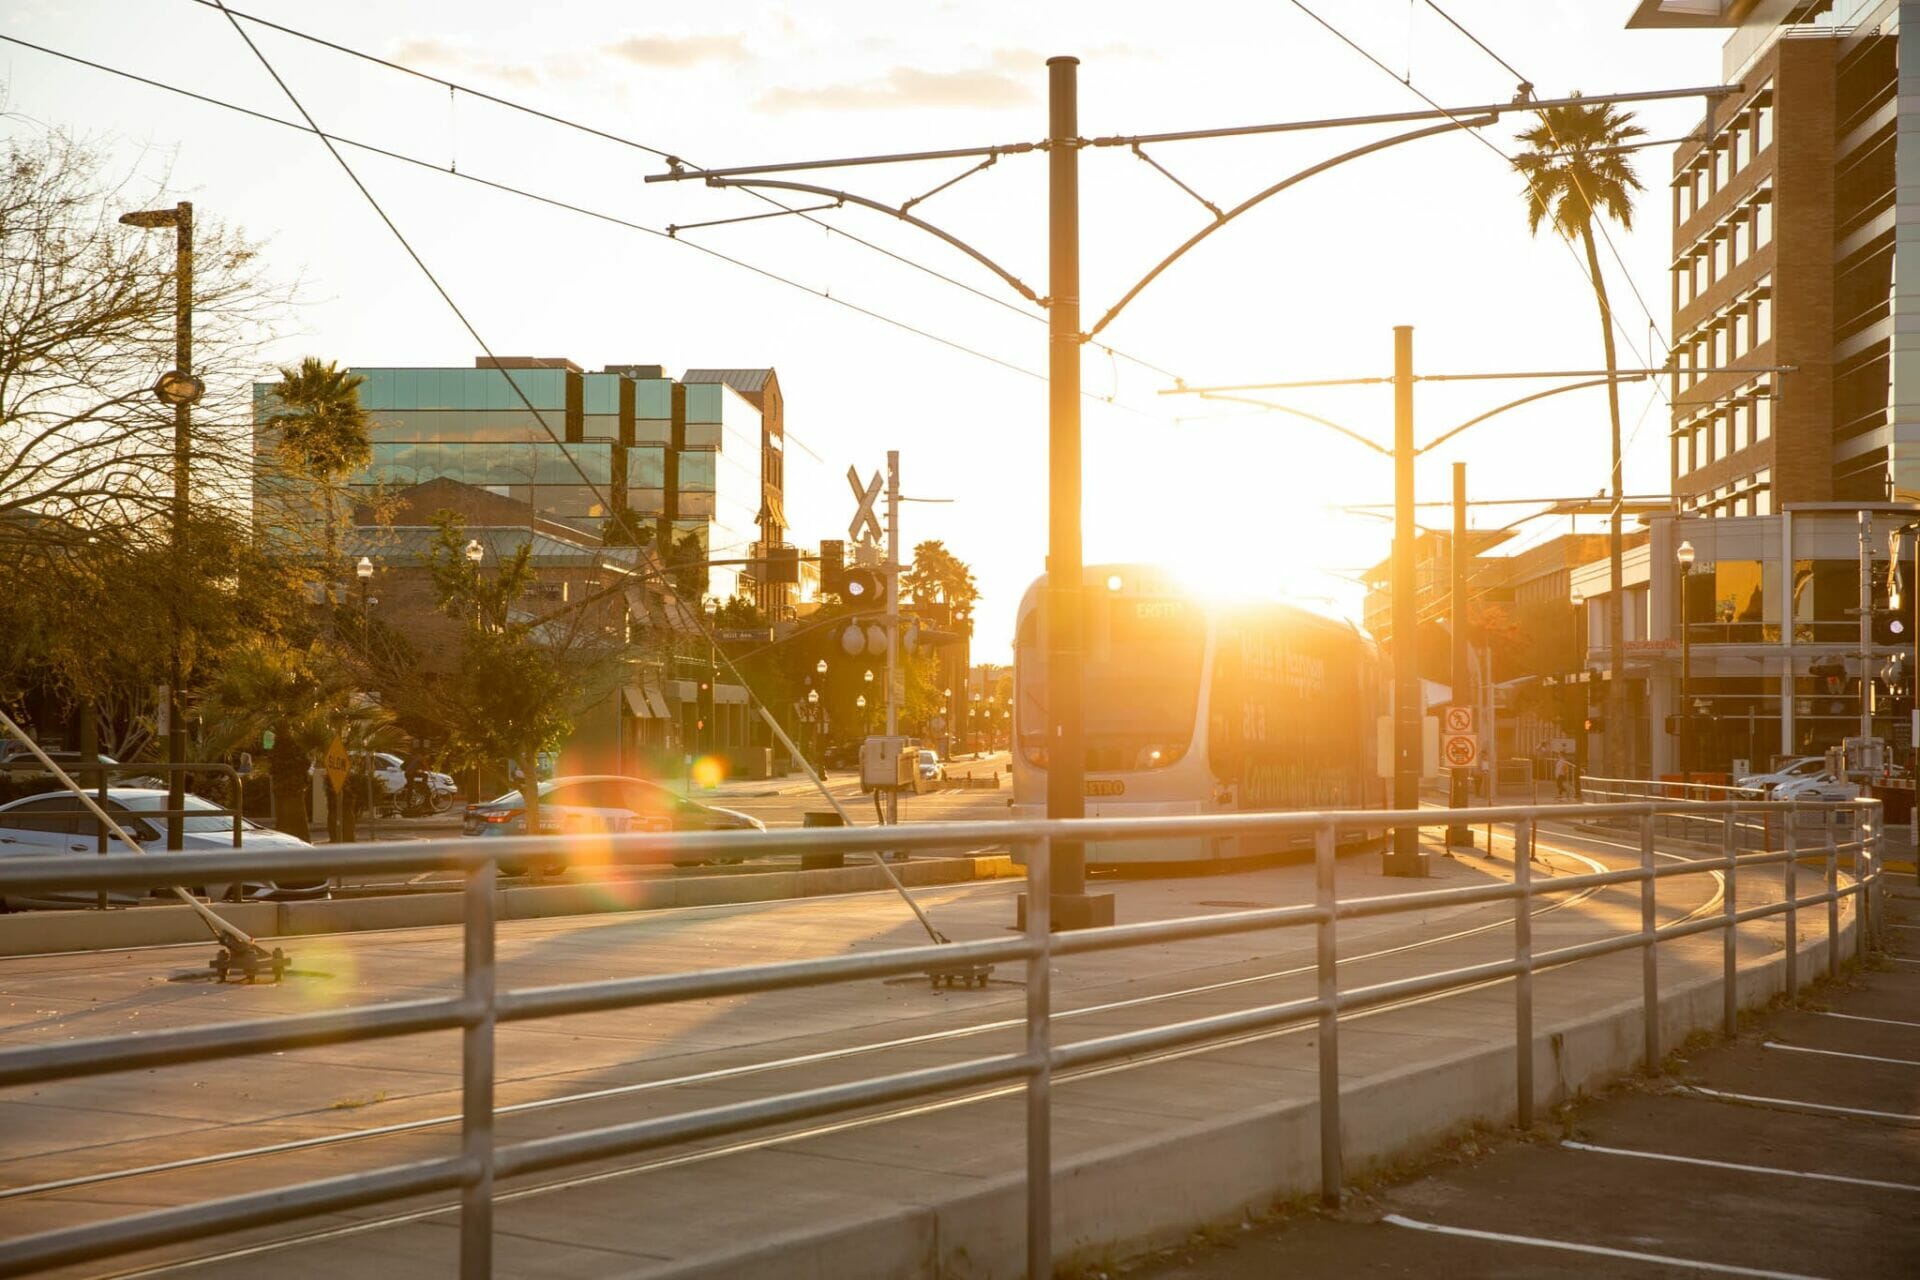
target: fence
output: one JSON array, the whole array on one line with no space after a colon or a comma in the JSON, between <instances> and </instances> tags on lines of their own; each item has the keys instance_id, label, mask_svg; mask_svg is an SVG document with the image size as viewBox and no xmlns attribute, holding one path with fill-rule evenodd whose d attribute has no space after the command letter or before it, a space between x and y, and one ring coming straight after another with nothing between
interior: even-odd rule
<instances>
[{"instance_id":1,"label":"fence","mask_svg":"<svg viewBox=\"0 0 1920 1280\"><path fill-rule=\"evenodd\" d=\"M1727 844L1729 825L1712 816L1683 812L1662 812L1655 817L1659 833L1668 838L1727 849L1769 851L1785 847L1789 824L1795 829L1797 840L1819 842L1825 829L1835 827L1850 839L1854 833L1854 809L1843 804L1827 810L1807 805L1786 813L1771 809L1743 813L1730 825L1732 844ZM1582 798L1599 803L1650 801L1746 802L1767 799L1766 790L1688 781L1582 777L1580 789Z\"/></svg>"},{"instance_id":2,"label":"fence","mask_svg":"<svg viewBox=\"0 0 1920 1280\"><path fill-rule=\"evenodd\" d=\"M0 1050L0 1087L457 1027L462 1033L462 1141L459 1155L400 1164L0 1242L0 1276L26 1272L423 1193L459 1191L459 1272L469 1280L491 1275L493 1188L497 1179L1010 1079L1026 1081L1027 1274L1051 1276L1051 1081L1054 1071L1291 1023L1317 1022L1321 1195L1337 1203L1342 1185L1339 1015L1494 980L1513 979L1516 1119L1524 1128L1534 1120L1533 975L1547 968L1637 948L1642 956L1645 1063L1656 1071L1661 1057L1657 943L1717 929L1724 933L1724 1024L1735 1025L1738 925L1784 914L1788 990L1797 989L1798 910L1825 904L1829 969L1839 965L1841 899L1854 897L1857 952L1878 912L1877 801L1811 805L1731 799L1564 806L936 824L831 830L596 837L596 852L619 864L788 853L919 851L1009 843L1025 853L1030 875L1026 929L1021 936L809 960L499 991L494 964L496 863L553 851L555 836L332 847L294 856L256 851L0 860L0 892L47 887L98 889L151 886L157 877L189 883L263 873L343 874L453 869L464 874L463 985L460 995ZM494 1034L500 1023L920 973L950 965L1025 962L1025 1050L514 1143L494 1143ZM1168 839L1305 831L1313 833L1316 894L1310 903L1051 934L1047 842ZM1052 1037L1049 965L1060 956L1289 927L1316 929L1316 995L1056 1045ZM1344 900L1335 895L1335 844L1342 831L1456 822L1511 826L1514 881ZM1343 989L1335 955L1339 922L1461 905L1512 903L1513 958ZM1571 819L1627 822L1639 829L1638 863L1602 872L1534 881L1530 855L1538 822ZM1532 947L1530 905L1536 897L1614 886L1639 887L1640 929L1541 952ZM1841 884L1839 828L1828 824L1815 854L1824 875L1819 893L1800 894L1797 814L1851 811L1853 882ZM1669 877L1719 874L1726 878L1722 911L1659 926L1657 886ZM1676 815L1723 825L1723 854L1690 862L1656 863L1656 821ZM1736 832L1754 814L1786 816L1784 850L1737 853ZM1741 908L1734 878L1774 865L1782 869L1784 899Z\"/></svg>"}]
</instances>

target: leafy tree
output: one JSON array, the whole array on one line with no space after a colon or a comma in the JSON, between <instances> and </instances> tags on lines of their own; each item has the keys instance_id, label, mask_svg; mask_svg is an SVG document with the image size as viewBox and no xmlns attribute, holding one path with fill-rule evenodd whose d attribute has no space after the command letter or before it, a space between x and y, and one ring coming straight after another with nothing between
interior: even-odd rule
<instances>
[{"instance_id":1,"label":"leafy tree","mask_svg":"<svg viewBox=\"0 0 1920 1280\"><path fill-rule=\"evenodd\" d=\"M18 579L18 554L33 548L84 545L88 538L164 524L172 505L175 415L150 393L157 374L174 363L174 237L118 224L119 214L168 201L156 187L108 171L100 148L54 129L34 126L15 116L0 149L0 578ZM208 219L196 222L193 299L195 370L209 389L192 414L192 500L230 507L252 477L250 373L265 335L286 306L287 294L268 281L253 243Z\"/></svg>"},{"instance_id":2,"label":"leafy tree","mask_svg":"<svg viewBox=\"0 0 1920 1280\"><path fill-rule=\"evenodd\" d=\"M1528 224L1535 234L1543 221L1550 221L1558 235L1582 245L1599 314L1606 368L1611 379L1617 367L1612 311L1595 245L1595 218L1604 215L1631 229L1633 192L1641 190L1625 148L1646 132L1610 104L1571 104L1538 111L1536 125L1518 136L1527 149L1512 162L1527 181ZM1608 682L1608 720L1614 730L1606 735L1607 769L1616 777L1626 770L1624 679L1617 678L1624 671L1623 488L1621 421L1617 380L1607 384L1610 419L1612 508L1609 530L1610 590L1608 600L1610 664L1616 678Z\"/></svg>"},{"instance_id":3,"label":"leafy tree","mask_svg":"<svg viewBox=\"0 0 1920 1280\"><path fill-rule=\"evenodd\" d=\"M466 529L456 515L442 510L426 560L441 611L462 624L458 664L435 686L452 758L463 766L478 766L505 759L520 775L528 832L539 832L539 756L558 747L571 731L574 712L603 692L619 646L584 608L538 618L519 606L536 579L528 541L488 571L465 558Z\"/></svg>"},{"instance_id":4,"label":"leafy tree","mask_svg":"<svg viewBox=\"0 0 1920 1280\"><path fill-rule=\"evenodd\" d=\"M356 681L335 652L322 641L303 648L267 636L238 643L226 656L203 709L203 718L215 726L207 736L224 741L259 743L262 733L272 731L275 743L266 756L277 828L303 839L311 838L306 805L311 764L336 734L363 740L387 718L379 708L355 699Z\"/></svg>"},{"instance_id":5,"label":"leafy tree","mask_svg":"<svg viewBox=\"0 0 1920 1280\"><path fill-rule=\"evenodd\" d=\"M940 539L920 542L914 549L912 564L903 570L901 580L903 596L917 603L947 603L956 621L970 620L971 611L980 594L970 567L947 550Z\"/></svg>"},{"instance_id":6,"label":"leafy tree","mask_svg":"<svg viewBox=\"0 0 1920 1280\"><path fill-rule=\"evenodd\" d=\"M360 404L358 390L365 379L309 355L296 367L283 367L270 393L277 408L266 418L276 437L275 449L290 475L304 482L320 510L323 532L323 577L329 601L345 577L339 554L339 528L344 517L345 481L351 474L367 465L372 455L367 414Z\"/></svg>"}]
</instances>

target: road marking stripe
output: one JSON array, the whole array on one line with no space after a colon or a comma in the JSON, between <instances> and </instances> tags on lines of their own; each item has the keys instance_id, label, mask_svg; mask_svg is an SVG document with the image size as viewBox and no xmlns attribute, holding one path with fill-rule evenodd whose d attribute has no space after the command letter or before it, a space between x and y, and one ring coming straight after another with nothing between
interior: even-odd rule
<instances>
[{"instance_id":1,"label":"road marking stripe","mask_svg":"<svg viewBox=\"0 0 1920 1280\"><path fill-rule=\"evenodd\" d=\"M1896 1065L1920 1066L1920 1060L1899 1058L1830 1050L1799 1046L1771 1041L1765 1041L1762 1048L1838 1057Z\"/></svg>"},{"instance_id":2,"label":"road marking stripe","mask_svg":"<svg viewBox=\"0 0 1920 1280\"><path fill-rule=\"evenodd\" d=\"M1920 960L1908 959L1897 957L1890 957L1893 963L1914 966L1920 966Z\"/></svg>"},{"instance_id":3,"label":"road marking stripe","mask_svg":"<svg viewBox=\"0 0 1920 1280\"><path fill-rule=\"evenodd\" d=\"M1913 1021L1855 1015L1829 1011L1809 1011L1818 1016L1880 1024L1920 1028L1920 1022Z\"/></svg>"},{"instance_id":4,"label":"road marking stripe","mask_svg":"<svg viewBox=\"0 0 1920 1280\"><path fill-rule=\"evenodd\" d=\"M1716 1090L1702 1086L1677 1086L1677 1092L1693 1094L1722 1100L1744 1102L1790 1110L1849 1115L1871 1118L1893 1120L1909 1124L1920 1123L1920 1115L1855 1108L1790 1099L1750 1095Z\"/></svg>"},{"instance_id":5,"label":"road marking stripe","mask_svg":"<svg viewBox=\"0 0 1920 1280\"><path fill-rule=\"evenodd\" d=\"M1920 1183L1906 1183L1794 1170L1672 1154L1640 1151L1589 1144L1565 1139L1560 1145L1571 1150L1685 1164L1744 1172L1829 1182L1883 1189L1920 1192Z\"/></svg>"},{"instance_id":6,"label":"road marking stripe","mask_svg":"<svg viewBox=\"0 0 1920 1280\"><path fill-rule=\"evenodd\" d=\"M1760 1269L1558 1240L1448 1226L1410 1219L1398 1214L1389 1214L1382 1221L1393 1225L1427 1232L1492 1242L1558 1250L1640 1262L1689 1270L1780 1280L1816 1280L1803 1274Z\"/></svg>"}]
</instances>

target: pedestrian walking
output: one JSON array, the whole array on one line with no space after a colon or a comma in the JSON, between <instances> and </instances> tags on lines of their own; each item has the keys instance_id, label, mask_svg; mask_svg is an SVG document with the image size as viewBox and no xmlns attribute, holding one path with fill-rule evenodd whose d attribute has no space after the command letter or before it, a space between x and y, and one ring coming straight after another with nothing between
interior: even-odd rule
<instances>
[{"instance_id":1,"label":"pedestrian walking","mask_svg":"<svg viewBox=\"0 0 1920 1280\"><path fill-rule=\"evenodd\" d=\"M1556 798L1564 800L1569 796L1573 772L1572 766L1565 756L1556 754L1554 766L1554 776L1556 787Z\"/></svg>"}]
</instances>

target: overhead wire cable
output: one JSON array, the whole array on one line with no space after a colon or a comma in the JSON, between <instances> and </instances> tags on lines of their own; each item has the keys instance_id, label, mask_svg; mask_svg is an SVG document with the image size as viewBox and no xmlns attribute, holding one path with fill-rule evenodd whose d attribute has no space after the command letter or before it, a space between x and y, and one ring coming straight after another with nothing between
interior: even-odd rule
<instances>
[{"instance_id":1,"label":"overhead wire cable","mask_svg":"<svg viewBox=\"0 0 1920 1280\"><path fill-rule=\"evenodd\" d=\"M1668 343L1649 304L1645 300L1605 222L1601 220L1599 227L1602 236L1648 321L1650 330L1663 347ZM1428 7L1523 84L1531 84L1530 80L1483 42L1472 32L1432 0L1424 0ZM1550 120L1543 115L1542 120L1557 143L1558 139ZM1593 205L1585 192L1576 181L1576 187L1591 211ZM1650 366L1655 363L1650 346L1645 363Z\"/></svg>"},{"instance_id":2,"label":"overhead wire cable","mask_svg":"<svg viewBox=\"0 0 1920 1280\"><path fill-rule=\"evenodd\" d=\"M903 331L1044 383L1045 374L792 278L768 268L694 241L670 237L662 230L616 215L468 172L453 172L441 164L375 144L312 128L304 124L0 32L2 41L267 123L310 134L329 141L503 193L685 246L708 256ZM1127 403L1115 402L1115 407L1142 417L1155 416ZM1105 403L1104 397L1083 392L1084 397Z\"/></svg>"},{"instance_id":3,"label":"overhead wire cable","mask_svg":"<svg viewBox=\"0 0 1920 1280\"><path fill-rule=\"evenodd\" d=\"M190 0L195 3L398 73L416 78L558 126L671 161L676 160L698 168L691 160L634 139L485 91L329 39L224 5L220 0ZM862 247L1032 321L1045 323L1045 317L992 292L981 288L787 204L759 189L740 187L756 199ZM1100 349L1163 377L1175 379L1178 375L1148 360L1102 342L1094 342Z\"/></svg>"},{"instance_id":4,"label":"overhead wire cable","mask_svg":"<svg viewBox=\"0 0 1920 1280\"><path fill-rule=\"evenodd\" d=\"M1291 4L1383 73L1413 93L1434 110L1464 126L1455 114L1450 112L1416 85L1402 79L1378 58L1300 0L1288 0ZM1477 130L1468 129L1468 133L1512 167L1514 160ZM1632 338L1617 313L1609 308L1611 323L1624 339L1630 350L1637 350ZM1580 261L1578 251L1563 237L1559 237L1583 278L1588 275L1585 264ZM1534 186L1529 176L1528 185Z\"/></svg>"}]
</instances>

